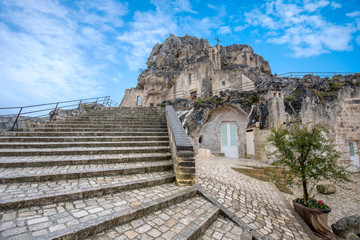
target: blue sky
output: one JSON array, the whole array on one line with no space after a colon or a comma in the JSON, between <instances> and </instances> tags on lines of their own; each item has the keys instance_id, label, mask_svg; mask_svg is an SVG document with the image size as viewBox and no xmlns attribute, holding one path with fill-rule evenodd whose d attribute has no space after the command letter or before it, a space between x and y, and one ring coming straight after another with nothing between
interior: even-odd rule
<instances>
[{"instance_id":1,"label":"blue sky","mask_svg":"<svg viewBox=\"0 0 360 240\"><path fill-rule=\"evenodd\" d=\"M139 70L146 68L146 61L154 44L161 43L172 33L179 36L189 35L208 39L211 45L216 45L215 39L218 34L222 45L247 44L270 62L273 73L281 73L293 71L323 71L360 72L360 0L319 0L293 0L243 1L195 0L133 0L129 1L103 0L82 1L64 0L0 0L0 79L1 83L0 106L13 106L109 95L116 101L120 102L126 88L136 87Z\"/></svg>"}]
</instances>

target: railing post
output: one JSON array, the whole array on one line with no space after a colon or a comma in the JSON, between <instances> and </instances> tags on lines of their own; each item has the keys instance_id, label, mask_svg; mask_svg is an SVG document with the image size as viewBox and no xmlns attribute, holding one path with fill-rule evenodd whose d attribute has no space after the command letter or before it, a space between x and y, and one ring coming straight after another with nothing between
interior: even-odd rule
<instances>
[{"instance_id":1,"label":"railing post","mask_svg":"<svg viewBox=\"0 0 360 240\"><path fill-rule=\"evenodd\" d=\"M50 117L50 121L52 121L53 118L56 113L57 108L59 104L60 103L57 103L55 109L54 108L53 112Z\"/></svg>"},{"instance_id":2,"label":"railing post","mask_svg":"<svg viewBox=\"0 0 360 240\"><path fill-rule=\"evenodd\" d=\"M11 131L14 131L15 126L17 123L17 131L18 129L18 120L23 108L24 107L21 107L19 112L14 123L12 128Z\"/></svg>"},{"instance_id":3,"label":"railing post","mask_svg":"<svg viewBox=\"0 0 360 240\"><path fill-rule=\"evenodd\" d=\"M97 96L95 103L95 110L97 107L98 97Z\"/></svg>"},{"instance_id":4,"label":"railing post","mask_svg":"<svg viewBox=\"0 0 360 240\"><path fill-rule=\"evenodd\" d=\"M82 100L80 100L76 114L77 115L80 109L81 104Z\"/></svg>"}]
</instances>

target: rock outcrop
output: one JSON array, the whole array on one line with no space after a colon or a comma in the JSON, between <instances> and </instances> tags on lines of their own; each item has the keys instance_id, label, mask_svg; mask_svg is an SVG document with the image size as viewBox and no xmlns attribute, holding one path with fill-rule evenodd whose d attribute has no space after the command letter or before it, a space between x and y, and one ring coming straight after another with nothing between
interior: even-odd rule
<instances>
[{"instance_id":1,"label":"rock outcrop","mask_svg":"<svg viewBox=\"0 0 360 240\"><path fill-rule=\"evenodd\" d=\"M162 44L155 44L147 62L147 69L140 73L136 87L127 90L120 106L164 106L171 103L176 110L186 131L191 138L195 149L210 149L214 154L227 152L235 157L246 157L268 162L276 161L276 157L268 154L275 149L265 141L271 129L296 123L306 123L321 124L327 131L327 137L334 140L342 154L340 164L352 164L352 171L359 171L358 165L349 151L349 147L359 145L360 139L360 74L339 75L323 78L312 75L306 75L302 78L280 77L271 74L269 63L262 57L254 53L253 49L247 45L216 46L212 47L207 40L189 36L179 37L172 35Z\"/></svg>"},{"instance_id":2,"label":"rock outcrop","mask_svg":"<svg viewBox=\"0 0 360 240\"><path fill-rule=\"evenodd\" d=\"M178 37L171 34L163 44L156 44L153 48L151 53L146 63L148 68L141 72L138 78L138 83L136 88L127 90L120 106L133 106L137 105L148 106L156 105L165 100L172 100L177 98L206 97L210 96L214 92L219 91L225 87L231 87L235 90L239 90L246 82L249 87L253 87L249 79L259 78L263 78L271 75L271 70L268 62L258 55L254 53L253 49L247 45L240 45L236 44L226 47L218 45L211 47L207 40L189 36ZM140 102L137 100L140 96Z\"/></svg>"}]
</instances>

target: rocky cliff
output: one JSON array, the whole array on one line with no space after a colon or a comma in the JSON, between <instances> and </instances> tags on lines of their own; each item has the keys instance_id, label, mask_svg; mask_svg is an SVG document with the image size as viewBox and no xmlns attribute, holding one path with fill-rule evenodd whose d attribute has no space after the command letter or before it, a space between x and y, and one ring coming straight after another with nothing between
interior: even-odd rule
<instances>
[{"instance_id":1,"label":"rocky cliff","mask_svg":"<svg viewBox=\"0 0 360 240\"><path fill-rule=\"evenodd\" d=\"M137 88L127 90L121 106L134 106L136 96L142 97L142 105L147 106L151 103L155 105L164 100L178 98L180 92L190 97L190 92L197 91L197 96L209 95L212 90L222 87L222 81L225 79L228 85L236 86L242 83L242 74L251 79L260 79L271 75L271 70L268 62L262 57L254 53L253 49L247 45L240 45L236 44L229 46L225 46L217 45L212 47L207 40L189 36L179 37L172 34L163 43L155 45L147 61L147 68L139 74Z\"/></svg>"}]
</instances>

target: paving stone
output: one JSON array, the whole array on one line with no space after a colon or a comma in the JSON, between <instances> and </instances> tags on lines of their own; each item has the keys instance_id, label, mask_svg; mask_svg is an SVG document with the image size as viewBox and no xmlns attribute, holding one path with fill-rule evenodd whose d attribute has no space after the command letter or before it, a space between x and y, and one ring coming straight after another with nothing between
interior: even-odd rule
<instances>
[{"instance_id":1,"label":"paving stone","mask_svg":"<svg viewBox=\"0 0 360 240\"><path fill-rule=\"evenodd\" d=\"M176 204L138 219L132 221L128 224L124 224L105 231L96 238L94 239L101 239L100 235L106 235L110 232L117 230L118 236L120 236L124 234L130 238L130 236L126 232L131 233L131 236L136 236L136 239L171 239L176 236L181 236L181 232L185 231L189 227L179 221L185 219L190 221L188 225L195 229L201 226L195 222L203 222L210 216L206 214L217 209L214 205L205 199L199 196L195 196L195 197L188 199L183 202ZM159 220L164 221L164 218L168 220L165 224L160 226L157 224ZM198 212L194 218L194 212L199 209L203 210ZM131 229L124 233L123 229L127 229L131 226ZM189 220L189 216L192 220ZM170 214L175 213L177 214Z\"/></svg>"},{"instance_id":2,"label":"paving stone","mask_svg":"<svg viewBox=\"0 0 360 240\"><path fill-rule=\"evenodd\" d=\"M290 235L285 233L291 230L293 223L297 223L297 219L289 209L283 194L271 183L260 181L230 169L240 163L245 164L247 160L243 159L238 160L221 157L214 157L208 158L198 157L196 160L196 171L197 183L214 197L233 214L246 223L249 228L257 232L259 236L263 236L268 239L275 239L272 233L276 230L275 225L279 226L280 239ZM310 239L300 223L295 231L299 233L303 232L302 239ZM233 201L238 198L241 201ZM209 235L206 237L214 237ZM267 222L262 219L267 219Z\"/></svg>"}]
</instances>

